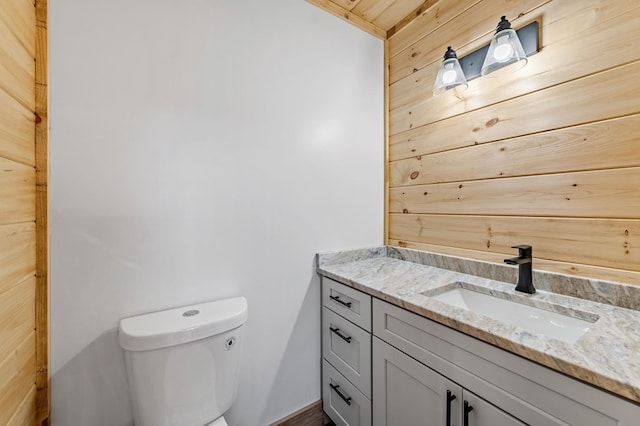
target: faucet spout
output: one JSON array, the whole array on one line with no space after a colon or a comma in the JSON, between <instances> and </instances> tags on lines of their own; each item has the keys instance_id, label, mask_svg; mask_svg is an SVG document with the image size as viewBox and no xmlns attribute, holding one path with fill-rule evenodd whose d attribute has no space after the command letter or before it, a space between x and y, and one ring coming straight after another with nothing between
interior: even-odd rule
<instances>
[{"instance_id":1,"label":"faucet spout","mask_svg":"<svg viewBox=\"0 0 640 426\"><path fill-rule=\"evenodd\" d=\"M533 259L529 258L516 257L512 258L504 259L504 262L511 265L521 265L527 263L531 263Z\"/></svg>"},{"instance_id":2,"label":"faucet spout","mask_svg":"<svg viewBox=\"0 0 640 426\"><path fill-rule=\"evenodd\" d=\"M512 248L519 248L519 257L504 259L504 262L511 265L518 265L519 272L518 275L518 280L515 291L518 291L530 294L534 294L536 291L533 284L532 273L532 247L527 245L512 246Z\"/></svg>"}]
</instances>

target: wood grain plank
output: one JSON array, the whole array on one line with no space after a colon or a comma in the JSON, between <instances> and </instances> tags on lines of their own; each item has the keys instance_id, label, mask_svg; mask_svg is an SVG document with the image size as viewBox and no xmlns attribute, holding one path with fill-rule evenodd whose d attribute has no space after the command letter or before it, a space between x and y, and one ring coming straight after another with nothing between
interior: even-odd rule
<instances>
[{"instance_id":1,"label":"wood grain plank","mask_svg":"<svg viewBox=\"0 0 640 426\"><path fill-rule=\"evenodd\" d=\"M576 263L569 263L537 258L534 259L534 269L575 276L595 278L596 279L640 285L640 273L616 269L598 267ZM512 252L504 253L471 250L453 247L419 243L409 241L389 240L389 245L406 248L474 259L494 263L503 263L503 259L514 256Z\"/></svg>"},{"instance_id":2,"label":"wood grain plank","mask_svg":"<svg viewBox=\"0 0 640 426\"><path fill-rule=\"evenodd\" d=\"M36 18L39 25L44 25L46 28L48 21L48 0L35 0L36 14Z\"/></svg>"},{"instance_id":3,"label":"wood grain plank","mask_svg":"<svg viewBox=\"0 0 640 426\"><path fill-rule=\"evenodd\" d=\"M0 324L2 324L2 328L0 328L0 357L1 363L8 359L18 346L34 332L35 326L35 277L31 277L6 292L0 294ZM33 355L35 358L35 347L33 347ZM35 367L34 370L33 368L35 382Z\"/></svg>"},{"instance_id":4,"label":"wood grain plank","mask_svg":"<svg viewBox=\"0 0 640 426\"><path fill-rule=\"evenodd\" d=\"M27 425L33 423L26 423L22 420L29 417L24 411L30 407L22 407L22 402L30 392L31 388L35 391L35 376L36 372L35 361L35 334L32 330L27 336L9 355L3 362L0 362L0 424L4 425L6 424ZM34 391L33 398L35 403L35 393ZM35 415L35 410L30 414ZM17 420L12 422L11 418ZM21 422L17 422L20 418Z\"/></svg>"},{"instance_id":5,"label":"wood grain plank","mask_svg":"<svg viewBox=\"0 0 640 426\"><path fill-rule=\"evenodd\" d=\"M374 20L384 13L394 2L394 0L361 0L352 10L353 13L356 14L365 20L374 23Z\"/></svg>"},{"instance_id":6,"label":"wood grain plank","mask_svg":"<svg viewBox=\"0 0 640 426\"><path fill-rule=\"evenodd\" d=\"M640 3L616 2L608 0L608 4L595 15L592 10L578 9L578 3L568 2L551 2L535 11L553 15L556 19L544 24L541 31L544 36L544 47L541 52L529 58L527 66L518 72L503 75L499 78L480 78L470 82L468 90L460 93L453 91L433 98L431 91L434 79L440 65L438 61L395 83L391 88L391 120L400 120L404 117L416 115L426 124L490 105L534 91L549 87L637 60L640 56L640 49L636 35L640 22ZM573 22L579 12L586 15L577 29ZM567 16L558 17L559 12ZM602 51L607 51L608 55L602 55Z\"/></svg>"},{"instance_id":7,"label":"wood grain plank","mask_svg":"<svg viewBox=\"0 0 640 426\"><path fill-rule=\"evenodd\" d=\"M354 13L329 0L305 0L308 2L350 23L372 35L383 40L386 39L386 31L378 27Z\"/></svg>"},{"instance_id":8,"label":"wood grain plank","mask_svg":"<svg viewBox=\"0 0 640 426\"><path fill-rule=\"evenodd\" d=\"M0 226L0 295L14 287L27 278L35 275L35 243L36 239L35 230L35 224L32 222L19 224L5 225Z\"/></svg>"},{"instance_id":9,"label":"wood grain plank","mask_svg":"<svg viewBox=\"0 0 640 426\"><path fill-rule=\"evenodd\" d=\"M7 426L17 426L38 425L42 424L37 422L35 414L36 400L36 386L32 385L22 401L19 405L14 416L8 422Z\"/></svg>"},{"instance_id":10,"label":"wood grain plank","mask_svg":"<svg viewBox=\"0 0 640 426\"><path fill-rule=\"evenodd\" d=\"M390 190L390 213L426 213L439 214L532 216L640 219L640 167L632 168L546 175L442 184L422 185L408 187L394 188Z\"/></svg>"},{"instance_id":11,"label":"wood grain plank","mask_svg":"<svg viewBox=\"0 0 640 426\"><path fill-rule=\"evenodd\" d=\"M423 4L424 0L405 0L401 1L394 1L379 15L372 22L379 27L388 31L392 28L404 18Z\"/></svg>"},{"instance_id":12,"label":"wood grain plank","mask_svg":"<svg viewBox=\"0 0 640 426\"><path fill-rule=\"evenodd\" d=\"M35 83L38 85L42 85L46 86L48 83L48 46L47 27L39 20L36 31L37 37L37 56L35 64ZM42 105L38 106L36 102L35 108L40 110L42 113ZM38 97L39 93L35 93L34 96ZM42 100L42 96L40 96L40 100Z\"/></svg>"},{"instance_id":13,"label":"wood grain plank","mask_svg":"<svg viewBox=\"0 0 640 426\"><path fill-rule=\"evenodd\" d=\"M392 27L387 30L387 39L388 39L401 30L409 25L418 18L422 15L428 10L435 7L436 4L440 1L448 1L446 0L426 0L416 8L407 15L395 23L394 23Z\"/></svg>"},{"instance_id":14,"label":"wood grain plank","mask_svg":"<svg viewBox=\"0 0 640 426\"><path fill-rule=\"evenodd\" d=\"M424 152L434 147L423 143L415 153L397 150L398 145L391 145L390 150L391 157L401 157L413 154L418 156L390 162L390 184L395 187L400 186L463 181L482 179L613 168L631 167L640 165L640 135L637 131L640 127L640 114L602 121L495 142L470 146L454 150L435 153Z\"/></svg>"},{"instance_id":15,"label":"wood grain plank","mask_svg":"<svg viewBox=\"0 0 640 426\"><path fill-rule=\"evenodd\" d=\"M485 0L471 6L463 13L456 16L447 22L440 31L436 30L430 33L428 37L424 37L392 57L390 63L390 81L393 83L409 75L431 63L441 60L447 46L451 45L456 49L480 38L484 38L481 45L486 43L494 32L500 16L505 15L510 19L515 28L531 19L531 15L535 9L550 0L523 0L516 2L508 0Z\"/></svg>"},{"instance_id":16,"label":"wood grain plank","mask_svg":"<svg viewBox=\"0 0 640 426\"><path fill-rule=\"evenodd\" d=\"M35 414L37 425L48 424L49 415L51 404L51 394L49 390L49 237L49 111L48 84L48 61L47 0L36 0L37 19L36 32L37 39L36 48L36 132L35 136L36 170L36 281L36 365L37 369L36 382L36 401Z\"/></svg>"},{"instance_id":17,"label":"wood grain plank","mask_svg":"<svg viewBox=\"0 0 640 426\"><path fill-rule=\"evenodd\" d=\"M390 47L390 57L396 56L405 49L420 40L426 37L438 28L446 24L453 18L459 15L482 0L445 0L433 1L425 1L420 7L424 9L415 17L411 15L410 22L406 23L400 21L397 25L402 27L401 29L397 28L392 29L393 33L389 37Z\"/></svg>"},{"instance_id":18,"label":"wood grain plank","mask_svg":"<svg viewBox=\"0 0 640 426\"><path fill-rule=\"evenodd\" d=\"M33 221L35 220L35 202L36 192L35 181L36 175L33 167L25 165L0 157L0 201L0 224L6 224Z\"/></svg>"},{"instance_id":19,"label":"wood grain plank","mask_svg":"<svg viewBox=\"0 0 640 426\"><path fill-rule=\"evenodd\" d=\"M34 356L35 352L35 333L31 332L27 336L13 351L9 353L6 359L0 361L0 399L8 393L8 389L12 386L11 384L21 377L25 376L23 369L24 364L28 364L28 360ZM31 384L35 383L35 369L31 370Z\"/></svg>"},{"instance_id":20,"label":"wood grain plank","mask_svg":"<svg viewBox=\"0 0 640 426\"><path fill-rule=\"evenodd\" d=\"M640 62L635 62L630 64L513 99L485 108L427 125L392 139L391 143L406 143L411 146L424 143L431 145L434 152L498 140L612 118L640 113L640 87L635 80L627 77L640 72ZM390 122L390 131L392 135L409 130L415 125L419 125L420 118L413 121ZM618 83L612 85L612 80Z\"/></svg>"},{"instance_id":21,"label":"wood grain plank","mask_svg":"<svg viewBox=\"0 0 640 426\"><path fill-rule=\"evenodd\" d=\"M33 111L35 102L34 85L35 67L34 62L35 58L30 54L11 31L4 21L0 20L0 65L0 88L17 100L28 109Z\"/></svg>"},{"instance_id":22,"label":"wood grain plank","mask_svg":"<svg viewBox=\"0 0 640 426\"><path fill-rule=\"evenodd\" d=\"M356 6L360 3L361 0L333 0L331 1L346 10L350 11Z\"/></svg>"},{"instance_id":23,"label":"wood grain plank","mask_svg":"<svg viewBox=\"0 0 640 426\"><path fill-rule=\"evenodd\" d=\"M36 0L36 7L38 17L36 33L37 37L36 52L36 73L35 114L37 118L35 127L36 194L35 208L36 214L36 294L35 302L36 308L36 360L37 371L36 380L36 401L35 414L37 425L47 424L50 416L49 365L49 226L48 193L48 178L49 172L48 151L48 59L47 0Z\"/></svg>"},{"instance_id":24,"label":"wood grain plank","mask_svg":"<svg viewBox=\"0 0 640 426\"><path fill-rule=\"evenodd\" d=\"M480 251L510 253L510 247L516 244L528 244L534 246L538 257L569 263L577 263L636 272L640 271L640 220L515 217L390 214L391 231L390 238L394 240L408 241Z\"/></svg>"},{"instance_id":25,"label":"wood grain plank","mask_svg":"<svg viewBox=\"0 0 640 426\"><path fill-rule=\"evenodd\" d=\"M0 0L0 10L2 10L2 14L0 14L0 18L29 54L35 58L35 32L34 32L36 16L34 2L31 0Z\"/></svg>"},{"instance_id":26,"label":"wood grain plank","mask_svg":"<svg viewBox=\"0 0 640 426\"><path fill-rule=\"evenodd\" d=\"M18 161L25 164L35 165L35 155L33 147L35 132L34 124L35 120L33 113L14 99L7 93L0 89L0 156Z\"/></svg>"}]
</instances>

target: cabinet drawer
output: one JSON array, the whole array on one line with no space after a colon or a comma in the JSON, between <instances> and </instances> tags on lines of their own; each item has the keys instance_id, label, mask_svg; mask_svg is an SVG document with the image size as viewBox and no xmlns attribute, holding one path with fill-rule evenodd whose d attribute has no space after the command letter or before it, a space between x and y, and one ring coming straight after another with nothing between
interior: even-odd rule
<instances>
[{"instance_id":1,"label":"cabinet drawer","mask_svg":"<svg viewBox=\"0 0 640 426\"><path fill-rule=\"evenodd\" d=\"M363 393L367 398L371 398L371 335L367 332L330 310L324 306L322 322L323 331L322 338L322 349L324 358Z\"/></svg>"},{"instance_id":2,"label":"cabinet drawer","mask_svg":"<svg viewBox=\"0 0 640 426\"><path fill-rule=\"evenodd\" d=\"M371 333L371 296L327 278L323 276L323 305L364 329Z\"/></svg>"},{"instance_id":3,"label":"cabinet drawer","mask_svg":"<svg viewBox=\"0 0 640 426\"><path fill-rule=\"evenodd\" d=\"M322 386L323 402L323 409L337 426L371 426L371 402L343 376L325 360L323 360L323 382Z\"/></svg>"}]
</instances>

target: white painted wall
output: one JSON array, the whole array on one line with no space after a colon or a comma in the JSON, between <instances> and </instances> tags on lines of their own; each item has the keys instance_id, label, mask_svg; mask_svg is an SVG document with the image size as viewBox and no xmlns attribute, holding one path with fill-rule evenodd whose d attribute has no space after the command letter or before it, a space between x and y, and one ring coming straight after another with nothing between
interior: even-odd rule
<instances>
[{"instance_id":1,"label":"white painted wall","mask_svg":"<svg viewBox=\"0 0 640 426\"><path fill-rule=\"evenodd\" d=\"M54 426L131 425L132 421L123 354L117 342L116 326L120 318L150 311L238 295L247 296L250 312L238 399L227 417L231 425L266 425L320 398L319 281L313 270L313 255L318 251L374 245L382 243L383 205L383 43L301 0L58 0L50 2L51 224L51 308L52 420Z\"/></svg>"}]
</instances>

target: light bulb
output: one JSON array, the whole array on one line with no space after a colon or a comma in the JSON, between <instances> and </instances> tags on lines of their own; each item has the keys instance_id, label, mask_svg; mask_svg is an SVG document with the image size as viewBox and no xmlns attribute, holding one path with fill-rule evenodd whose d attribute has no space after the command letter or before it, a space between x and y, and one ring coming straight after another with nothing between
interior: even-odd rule
<instances>
[{"instance_id":1,"label":"light bulb","mask_svg":"<svg viewBox=\"0 0 640 426\"><path fill-rule=\"evenodd\" d=\"M443 82L448 85L448 84L453 83L456 79L456 74L455 70L451 69L449 69L443 73L442 78Z\"/></svg>"},{"instance_id":2,"label":"light bulb","mask_svg":"<svg viewBox=\"0 0 640 426\"><path fill-rule=\"evenodd\" d=\"M453 88L457 88L457 91L461 91L467 88L467 83L462 69L456 55L455 51L449 46L446 51L435 81L433 89L433 95L437 96Z\"/></svg>"},{"instance_id":3,"label":"light bulb","mask_svg":"<svg viewBox=\"0 0 640 426\"><path fill-rule=\"evenodd\" d=\"M502 62L506 61L511 57L513 50L512 46L508 41L508 35L507 37L503 37L498 40L498 45L494 51L494 57L497 61Z\"/></svg>"},{"instance_id":4,"label":"light bulb","mask_svg":"<svg viewBox=\"0 0 640 426\"><path fill-rule=\"evenodd\" d=\"M510 58L511 54L513 50L509 44L503 44L503 45L496 47L495 51L494 52L494 57L497 61L502 62Z\"/></svg>"}]
</instances>

